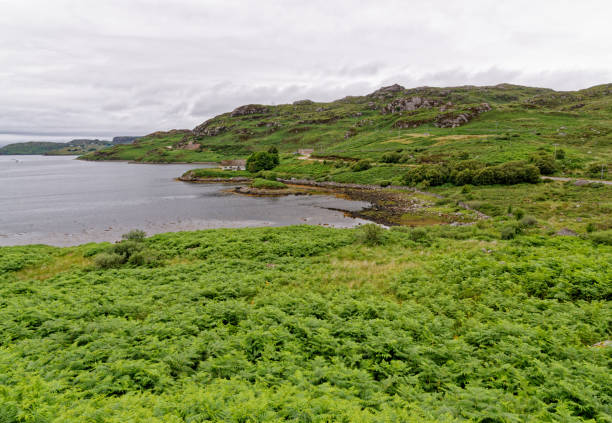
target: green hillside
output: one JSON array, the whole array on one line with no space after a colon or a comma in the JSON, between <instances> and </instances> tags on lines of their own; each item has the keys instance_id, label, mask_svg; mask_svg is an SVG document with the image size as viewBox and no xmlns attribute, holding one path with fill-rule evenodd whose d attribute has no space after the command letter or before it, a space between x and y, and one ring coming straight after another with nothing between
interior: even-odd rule
<instances>
[{"instance_id":1,"label":"green hillside","mask_svg":"<svg viewBox=\"0 0 612 423\"><path fill-rule=\"evenodd\" d=\"M553 173L559 175L588 175L590 166L603 165L604 178L609 177L609 166L612 161L612 85L608 84L574 92L559 92L547 89L501 84L494 86L479 87L471 86L444 88L427 87L408 89L396 85L382 88L368 95L348 97L329 103L319 103L306 100L278 106L246 105L215 117L190 130L153 133L130 145L118 146L83 156L90 160L121 159L145 162L189 162L244 158L253 152L275 146L282 153L290 153L302 148L313 148L317 157L343 159L370 159L377 164L386 153L398 153L403 165L426 163L445 163L457 157L471 158L488 164L498 164L510 161L527 160L535 153L555 154L555 150L563 150L563 158Z\"/></svg>"}]
</instances>

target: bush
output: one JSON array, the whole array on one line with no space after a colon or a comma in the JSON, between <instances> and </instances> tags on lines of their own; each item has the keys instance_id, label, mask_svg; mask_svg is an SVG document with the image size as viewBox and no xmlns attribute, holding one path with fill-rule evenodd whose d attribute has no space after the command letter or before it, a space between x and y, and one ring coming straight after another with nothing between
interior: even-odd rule
<instances>
[{"instance_id":1,"label":"bush","mask_svg":"<svg viewBox=\"0 0 612 423\"><path fill-rule=\"evenodd\" d=\"M106 253L106 252L97 255L94 259L94 265L99 268L103 269L107 269L119 267L126 262L126 257L122 255L114 253Z\"/></svg>"},{"instance_id":2,"label":"bush","mask_svg":"<svg viewBox=\"0 0 612 423\"><path fill-rule=\"evenodd\" d=\"M132 230L122 235L122 239L125 240L129 240L133 241L140 242L144 240L146 236L145 232L141 230Z\"/></svg>"},{"instance_id":3,"label":"bush","mask_svg":"<svg viewBox=\"0 0 612 423\"><path fill-rule=\"evenodd\" d=\"M506 226L501 229L501 239L504 240L514 239L517 234L517 230L515 226Z\"/></svg>"},{"instance_id":4,"label":"bush","mask_svg":"<svg viewBox=\"0 0 612 423\"><path fill-rule=\"evenodd\" d=\"M136 241L129 240L125 241L122 241L113 245L110 249L108 253L120 255L124 257L126 262L133 254L144 249L144 245Z\"/></svg>"},{"instance_id":5,"label":"bush","mask_svg":"<svg viewBox=\"0 0 612 423\"><path fill-rule=\"evenodd\" d=\"M589 239L591 239L594 243L599 244L608 245L612 245L612 230L605 230L607 231L594 232L590 234L589 235Z\"/></svg>"},{"instance_id":6,"label":"bush","mask_svg":"<svg viewBox=\"0 0 612 423\"><path fill-rule=\"evenodd\" d=\"M519 220L519 224L521 228L528 228L537 226L538 222L536 218L532 216L528 215Z\"/></svg>"},{"instance_id":7,"label":"bush","mask_svg":"<svg viewBox=\"0 0 612 423\"><path fill-rule=\"evenodd\" d=\"M358 238L361 243L372 246L373 245L380 245L384 243L384 238L385 236L384 229L378 225L374 224L367 224L359 227L359 234Z\"/></svg>"},{"instance_id":8,"label":"bush","mask_svg":"<svg viewBox=\"0 0 612 423\"><path fill-rule=\"evenodd\" d=\"M561 160L565 159L566 155L565 151L562 149L558 149L556 152L556 158L557 160Z\"/></svg>"},{"instance_id":9,"label":"bush","mask_svg":"<svg viewBox=\"0 0 612 423\"><path fill-rule=\"evenodd\" d=\"M607 168L606 164L602 163L593 163L587 168L587 172L589 176L596 177L602 177L602 172L604 177L605 177L607 173ZM603 172L602 171L603 168Z\"/></svg>"},{"instance_id":10,"label":"bush","mask_svg":"<svg viewBox=\"0 0 612 423\"><path fill-rule=\"evenodd\" d=\"M143 265L151 266L157 263L159 257L150 251L146 250L142 250L133 254L129 259L128 263L135 266L145 266Z\"/></svg>"},{"instance_id":11,"label":"bush","mask_svg":"<svg viewBox=\"0 0 612 423\"><path fill-rule=\"evenodd\" d=\"M391 185L391 181L387 180L382 180L384 181L380 181L379 185L382 187L387 187Z\"/></svg>"},{"instance_id":12,"label":"bush","mask_svg":"<svg viewBox=\"0 0 612 423\"><path fill-rule=\"evenodd\" d=\"M596 228L595 225L591 222L587 224L586 229L587 233L591 233L595 231Z\"/></svg>"},{"instance_id":13,"label":"bush","mask_svg":"<svg viewBox=\"0 0 612 423\"><path fill-rule=\"evenodd\" d=\"M371 168L371 164L369 160L365 159L364 160L360 160L351 167L352 172L358 172L367 170Z\"/></svg>"},{"instance_id":14,"label":"bush","mask_svg":"<svg viewBox=\"0 0 612 423\"><path fill-rule=\"evenodd\" d=\"M263 189L283 189L288 188L286 187L288 186L281 182L264 179L258 178L257 178L252 182L251 186L254 188Z\"/></svg>"},{"instance_id":15,"label":"bush","mask_svg":"<svg viewBox=\"0 0 612 423\"><path fill-rule=\"evenodd\" d=\"M392 153L387 153L383 155L381 161L385 163L399 163L402 157L402 155L396 152Z\"/></svg>"},{"instance_id":16,"label":"bush","mask_svg":"<svg viewBox=\"0 0 612 423\"><path fill-rule=\"evenodd\" d=\"M278 163L278 155L273 154L268 152L255 152L248 157L246 165L247 170L252 173L256 173L263 170L270 170L274 168Z\"/></svg>"},{"instance_id":17,"label":"bush","mask_svg":"<svg viewBox=\"0 0 612 423\"><path fill-rule=\"evenodd\" d=\"M276 181L277 177L278 179L278 175L276 172L270 171L260 171L257 176L259 178L266 179L272 181Z\"/></svg>"},{"instance_id":18,"label":"bush","mask_svg":"<svg viewBox=\"0 0 612 423\"><path fill-rule=\"evenodd\" d=\"M548 175L553 174L556 170L556 164L553 156L543 153L538 153L530 156L529 162L536 166L539 170L542 175Z\"/></svg>"},{"instance_id":19,"label":"bush","mask_svg":"<svg viewBox=\"0 0 612 423\"><path fill-rule=\"evenodd\" d=\"M435 186L442 185L449 181L450 173L449 169L445 166L441 165L420 165L410 169L404 177L405 184L412 186L426 181L429 186Z\"/></svg>"},{"instance_id":20,"label":"bush","mask_svg":"<svg viewBox=\"0 0 612 423\"><path fill-rule=\"evenodd\" d=\"M477 185L485 185L500 184L509 185L521 183L536 183L540 181L540 172L536 166L523 163L523 162L514 161L499 165L486 167L475 172L473 179L473 183Z\"/></svg>"},{"instance_id":21,"label":"bush","mask_svg":"<svg viewBox=\"0 0 612 423\"><path fill-rule=\"evenodd\" d=\"M429 240L428 231L424 228L415 228L410 230L409 235L408 234L409 239L415 242L424 242Z\"/></svg>"},{"instance_id":22,"label":"bush","mask_svg":"<svg viewBox=\"0 0 612 423\"><path fill-rule=\"evenodd\" d=\"M523 218L524 216L524 211L520 209L516 209L513 213L517 220L519 220Z\"/></svg>"}]
</instances>

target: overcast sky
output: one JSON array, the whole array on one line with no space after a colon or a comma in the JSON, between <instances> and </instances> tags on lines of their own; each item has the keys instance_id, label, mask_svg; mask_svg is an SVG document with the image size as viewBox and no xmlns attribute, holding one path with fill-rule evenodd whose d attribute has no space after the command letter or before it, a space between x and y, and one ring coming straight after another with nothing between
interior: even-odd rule
<instances>
[{"instance_id":1,"label":"overcast sky","mask_svg":"<svg viewBox=\"0 0 612 423\"><path fill-rule=\"evenodd\" d=\"M303 0L254 1L136 0L0 0L0 142L53 139L62 140L82 136L138 135L173 128L191 128L210 117L247 103L279 104L305 98L326 102L347 95L363 95L383 85L399 83L407 87L495 84L505 82L567 90L578 89L612 81L612 3L608 0L411 1Z\"/></svg>"}]
</instances>

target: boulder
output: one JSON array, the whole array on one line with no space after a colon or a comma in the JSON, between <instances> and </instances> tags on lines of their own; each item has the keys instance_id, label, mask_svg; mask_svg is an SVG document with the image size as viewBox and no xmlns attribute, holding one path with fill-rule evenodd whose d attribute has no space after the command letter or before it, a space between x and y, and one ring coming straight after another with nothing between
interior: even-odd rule
<instances>
[{"instance_id":1,"label":"boulder","mask_svg":"<svg viewBox=\"0 0 612 423\"><path fill-rule=\"evenodd\" d=\"M308 99L306 99L302 100L294 101L292 104L296 106L303 105L309 105L314 104L314 102Z\"/></svg>"},{"instance_id":2,"label":"boulder","mask_svg":"<svg viewBox=\"0 0 612 423\"><path fill-rule=\"evenodd\" d=\"M555 233L558 236L571 236L575 237L579 235L575 232L567 228L563 228Z\"/></svg>"}]
</instances>

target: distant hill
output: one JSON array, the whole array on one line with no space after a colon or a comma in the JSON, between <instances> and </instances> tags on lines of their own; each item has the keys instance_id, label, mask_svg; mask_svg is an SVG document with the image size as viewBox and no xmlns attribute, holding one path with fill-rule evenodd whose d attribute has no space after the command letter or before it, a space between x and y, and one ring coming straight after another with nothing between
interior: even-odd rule
<instances>
[{"instance_id":1,"label":"distant hill","mask_svg":"<svg viewBox=\"0 0 612 423\"><path fill-rule=\"evenodd\" d=\"M129 145L118 145L84 156L90 160L130 160L142 162L203 162L245 158L255 151L266 150L273 145L285 156L302 149L313 149L312 159L353 161L368 159L376 163L400 160L396 172L403 175L409 167L425 163L445 165L458 158L467 158L490 164L529 160L534 153L545 152L554 156L556 149L562 150L565 158L559 166L559 175L587 171L590 166L602 165L612 168L612 83L575 91L563 91L506 84L487 86L428 87L408 88L395 84L381 88L366 95L346 97L332 102L296 101L291 104L273 105L248 104L212 118L191 129L178 129L165 132L154 132Z\"/></svg>"},{"instance_id":2,"label":"distant hill","mask_svg":"<svg viewBox=\"0 0 612 423\"><path fill-rule=\"evenodd\" d=\"M95 139L75 139L65 143L57 142L35 142L37 141L9 144L0 148L0 155L81 155L94 152L109 147L116 145L131 143L141 137L129 136L114 137L112 141Z\"/></svg>"}]
</instances>

